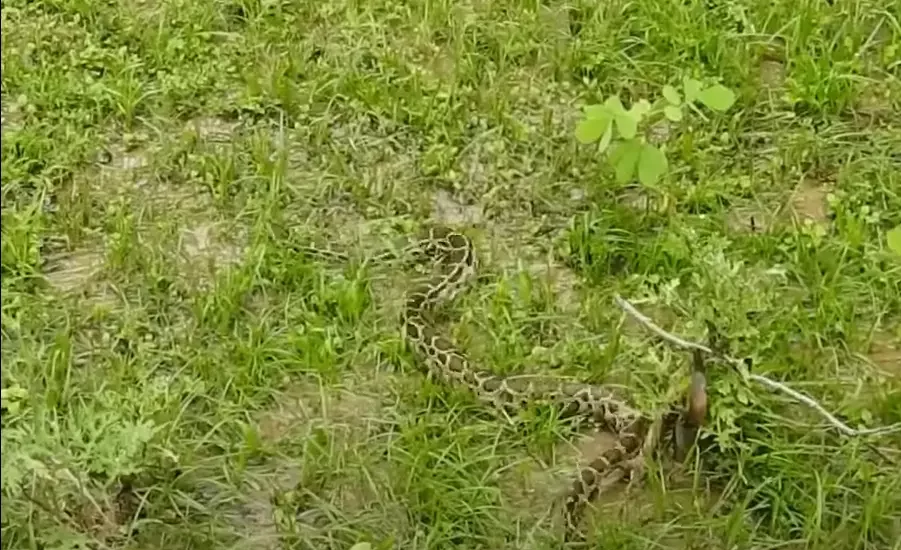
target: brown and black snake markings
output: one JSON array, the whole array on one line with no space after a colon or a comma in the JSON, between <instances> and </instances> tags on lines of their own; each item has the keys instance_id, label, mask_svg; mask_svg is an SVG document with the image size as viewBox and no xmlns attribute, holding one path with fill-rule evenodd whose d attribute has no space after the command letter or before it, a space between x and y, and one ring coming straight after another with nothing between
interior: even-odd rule
<instances>
[{"instance_id":1,"label":"brown and black snake markings","mask_svg":"<svg viewBox=\"0 0 901 550\"><path fill-rule=\"evenodd\" d=\"M416 287L407 295L402 314L404 336L430 375L446 383L460 385L468 389L482 402L507 410L516 409L527 403L549 403L560 407L564 416L583 416L616 436L618 443L595 458L580 471L564 501L565 540L580 540L579 527L586 507L599 493L605 479L617 470L634 476L641 471L646 454L668 452L681 461L693 444L707 411L706 380L699 357L695 356L695 366L684 405L675 404L670 411L660 415L650 415L636 409L621 394L610 387L572 382L551 377L517 376L499 376L477 367L444 335L440 334L430 319L435 309L453 300L476 275L478 263L472 240L461 233L440 226L429 229L426 235L411 248L419 260L429 260L440 273Z\"/></svg>"}]
</instances>

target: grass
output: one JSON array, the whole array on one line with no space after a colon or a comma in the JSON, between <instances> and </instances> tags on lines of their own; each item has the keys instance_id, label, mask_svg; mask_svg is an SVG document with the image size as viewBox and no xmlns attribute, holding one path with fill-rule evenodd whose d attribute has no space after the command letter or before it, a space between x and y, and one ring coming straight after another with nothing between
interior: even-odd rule
<instances>
[{"instance_id":1,"label":"grass","mask_svg":"<svg viewBox=\"0 0 901 550\"><path fill-rule=\"evenodd\" d=\"M2 196L3 548L347 548L364 541L376 548L559 548L559 501L579 456L593 444L548 410L533 408L508 421L477 405L471 395L427 381L402 341L396 314L409 277L399 266L325 263L295 252L310 241L362 256L399 244L428 219L444 220L474 235L483 257L479 285L461 300L453 334L475 361L496 372L554 372L629 385L640 407L657 408L684 377L689 358L652 340L612 305L614 292L627 296L669 330L701 340L714 325L732 354L753 359L754 370L808 392L854 426L901 421L901 263L887 250L885 232L901 223L901 24L890 0L529 2L176 0L135 2L9 0L2 10ZM808 410L752 385L724 366L711 365L711 449L686 482L654 470L643 487L604 496L587 529L594 548L901 548L901 481L897 435L873 440L895 464L824 427ZM739 96L730 113L667 129L671 171L653 190L615 183L603 161L572 137L582 105L618 92L629 104L686 75L720 80Z\"/></svg>"}]
</instances>

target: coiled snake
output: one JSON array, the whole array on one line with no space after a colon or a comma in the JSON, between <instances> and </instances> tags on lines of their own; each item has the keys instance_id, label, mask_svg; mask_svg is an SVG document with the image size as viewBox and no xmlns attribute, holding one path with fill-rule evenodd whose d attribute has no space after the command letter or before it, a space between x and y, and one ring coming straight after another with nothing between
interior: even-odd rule
<instances>
[{"instance_id":1,"label":"coiled snake","mask_svg":"<svg viewBox=\"0 0 901 550\"><path fill-rule=\"evenodd\" d=\"M645 455L651 452L670 451L680 461L692 444L707 411L706 380L700 369L692 372L685 408L674 406L670 411L655 417L633 408L627 399L610 387L529 376L498 376L474 366L445 335L439 333L430 319L435 308L453 300L473 278L477 269L477 259L472 241L466 236L447 227L437 226L429 229L424 237L409 248L420 259L431 260L440 270L438 275L417 286L407 295L402 314L402 324L406 339L431 375L445 383L463 385L481 401L506 410L514 410L533 402L550 403L560 407L564 416L583 416L617 436L618 442L582 468L567 494L564 510L567 540L579 538L578 530L586 505L598 495L606 475L617 469L632 476L641 471ZM321 255L323 251L307 247L308 252Z\"/></svg>"}]
</instances>

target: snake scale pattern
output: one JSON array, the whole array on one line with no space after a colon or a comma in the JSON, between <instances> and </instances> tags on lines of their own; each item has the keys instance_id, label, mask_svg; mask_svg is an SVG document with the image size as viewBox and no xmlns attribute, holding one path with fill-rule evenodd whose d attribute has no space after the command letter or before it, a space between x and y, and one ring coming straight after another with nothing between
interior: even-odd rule
<instances>
[{"instance_id":1,"label":"snake scale pattern","mask_svg":"<svg viewBox=\"0 0 901 550\"><path fill-rule=\"evenodd\" d=\"M430 375L446 383L465 387L484 403L512 412L529 403L549 403L559 407L564 417L581 416L617 437L618 443L594 458L580 470L564 501L565 540L580 539L579 528L586 505L597 496L607 476L617 469L633 478L641 471L647 453L670 451L679 461L684 457L706 415L707 404L706 380L700 369L692 373L685 407L675 406L665 414L654 416L639 411L611 387L573 382L547 377L495 375L472 364L447 336L440 334L432 320L435 309L451 301L468 286L476 274L478 263L474 245L467 236L442 225L427 229L426 234L409 248L419 259L431 262L438 270L438 274L417 286L407 294L402 313L402 324L406 339Z\"/></svg>"}]
</instances>

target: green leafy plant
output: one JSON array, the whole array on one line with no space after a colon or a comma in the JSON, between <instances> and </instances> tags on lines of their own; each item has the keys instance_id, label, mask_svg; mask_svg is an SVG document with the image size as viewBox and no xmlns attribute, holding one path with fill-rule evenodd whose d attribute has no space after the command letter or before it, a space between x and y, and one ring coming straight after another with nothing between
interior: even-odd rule
<instances>
[{"instance_id":1,"label":"green leafy plant","mask_svg":"<svg viewBox=\"0 0 901 550\"><path fill-rule=\"evenodd\" d=\"M648 141L638 130L663 118L675 123L683 122L687 109L703 115L697 105L699 103L716 112L724 112L732 106L736 95L728 88L719 84L705 87L700 81L685 76L682 83L682 92L670 85L663 86L662 99L653 105L644 99L637 100L627 111L617 94L611 95L601 104L590 105L585 108L584 117L576 127L575 134L578 141L584 144L598 143L599 153L608 153L608 159L614 169L616 180L621 183L626 183L636 176L643 185L654 185L668 169L668 161L663 150Z\"/></svg>"},{"instance_id":2,"label":"green leafy plant","mask_svg":"<svg viewBox=\"0 0 901 550\"><path fill-rule=\"evenodd\" d=\"M886 237L888 249L892 252L899 257L901 257L901 224L892 229L887 232Z\"/></svg>"}]
</instances>

